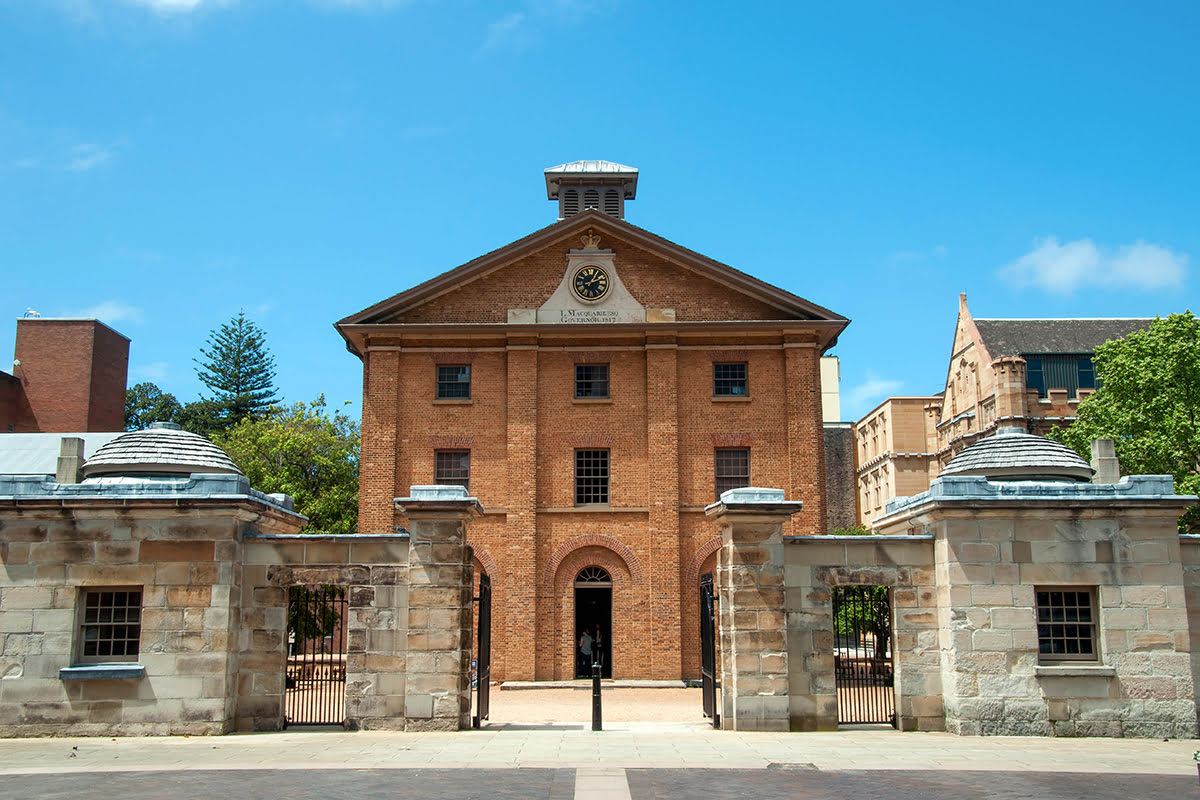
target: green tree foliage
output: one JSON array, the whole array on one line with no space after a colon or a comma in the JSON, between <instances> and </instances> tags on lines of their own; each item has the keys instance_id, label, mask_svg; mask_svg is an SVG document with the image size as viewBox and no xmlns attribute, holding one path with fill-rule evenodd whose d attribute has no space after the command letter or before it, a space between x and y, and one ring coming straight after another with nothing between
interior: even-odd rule
<instances>
[{"instance_id":1,"label":"green tree foliage","mask_svg":"<svg viewBox=\"0 0 1200 800\"><path fill-rule=\"evenodd\" d=\"M1079 405L1078 418L1068 429L1055 428L1050 435L1090 460L1090 442L1097 438L1112 438L1123 474L1172 474L1177 492L1191 494L1200 493L1200 391L1200 321L1189 311L1154 320L1148 331L1140 331L1098 347L1094 359L1101 388ZM1200 509L1192 508L1180 520L1180 531L1200 527Z\"/></svg>"},{"instance_id":2,"label":"green tree foliage","mask_svg":"<svg viewBox=\"0 0 1200 800\"><path fill-rule=\"evenodd\" d=\"M287 408L274 408L261 418L249 417L213 439L246 475L254 488L269 493L286 493L296 499L296 510L310 518L307 533L355 533L357 519L360 431L358 422L340 412L327 413L324 395L311 403L299 403Z\"/></svg>"},{"instance_id":3,"label":"green tree foliage","mask_svg":"<svg viewBox=\"0 0 1200 800\"><path fill-rule=\"evenodd\" d=\"M249 417L263 416L278 399L274 384L275 362L267 347L265 333L241 312L237 316L210 333L205 348L199 349L203 359L194 359L199 366L196 371L199 379L215 393L211 399L226 409L223 420L227 428Z\"/></svg>"},{"instance_id":4,"label":"green tree foliage","mask_svg":"<svg viewBox=\"0 0 1200 800\"><path fill-rule=\"evenodd\" d=\"M219 401L208 399L201 399L185 404L181 409L175 421L179 423L184 430L204 436L210 439L223 432L232 424L229 420L229 409L225 404Z\"/></svg>"},{"instance_id":5,"label":"green tree foliage","mask_svg":"<svg viewBox=\"0 0 1200 800\"><path fill-rule=\"evenodd\" d=\"M867 536L874 535L873 531L867 527L862 525L857 525L849 527L836 528L829 531L828 535L841 536Z\"/></svg>"},{"instance_id":6,"label":"green tree foliage","mask_svg":"<svg viewBox=\"0 0 1200 800\"><path fill-rule=\"evenodd\" d=\"M124 424L127 431L144 430L151 422L178 422L182 407L174 395L164 392L152 382L141 382L126 391L125 415Z\"/></svg>"}]
</instances>

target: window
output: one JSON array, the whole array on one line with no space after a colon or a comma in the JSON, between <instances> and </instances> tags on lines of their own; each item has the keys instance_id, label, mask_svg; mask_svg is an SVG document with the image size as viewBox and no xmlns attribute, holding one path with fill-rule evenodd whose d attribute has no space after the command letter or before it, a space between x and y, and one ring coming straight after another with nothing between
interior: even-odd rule
<instances>
[{"instance_id":1,"label":"window","mask_svg":"<svg viewBox=\"0 0 1200 800\"><path fill-rule=\"evenodd\" d=\"M469 490L470 458L470 450L436 450L434 456L434 483L438 485L458 485Z\"/></svg>"},{"instance_id":2,"label":"window","mask_svg":"<svg viewBox=\"0 0 1200 800\"><path fill-rule=\"evenodd\" d=\"M442 366L438 365L437 370L437 390L436 397L440 399L467 399L471 398L470 389L470 365Z\"/></svg>"},{"instance_id":3,"label":"window","mask_svg":"<svg viewBox=\"0 0 1200 800\"><path fill-rule=\"evenodd\" d=\"M609 504L609 450L604 449L596 450L575 450L575 505L602 504Z\"/></svg>"},{"instance_id":4,"label":"window","mask_svg":"<svg viewBox=\"0 0 1200 800\"><path fill-rule=\"evenodd\" d=\"M740 363L713 363L714 396L744 396L748 395L747 382L747 365L744 361Z\"/></svg>"},{"instance_id":5,"label":"window","mask_svg":"<svg viewBox=\"0 0 1200 800\"><path fill-rule=\"evenodd\" d=\"M1096 616L1094 599L1096 594L1092 588L1038 588L1036 593L1039 660L1043 663L1052 663L1066 661L1098 661Z\"/></svg>"},{"instance_id":6,"label":"window","mask_svg":"<svg viewBox=\"0 0 1200 800\"><path fill-rule=\"evenodd\" d=\"M750 486L749 454L749 448L716 448L715 453L715 493L718 500L723 492L733 489Z\"/></svg>"},{"instance_id":7,"label":"window","mask_svg":"<svg viewBox=\"0 0 1200 800\"><path fill-rule=\"evenodd\" d=\"M123 661L136 661L139 653L142 588L128 588L82 589L81 596L78 653L77 661L81 663L97 663Z\"/></svg>"},{"instance_id":8,"label":"window","mask_svg":"<svg viewBox=\"0 0 1200 800\"><path fill-rule=\"evenodd\" d=\"M1078 381L1078 388L1083 389L1092 389L1097 388L1094 365L1093 360L1089 357L1080 357L1077 359Z\"/></svg>"},{"instance_id":9,"label":"window","mask_svg":"<svg viewBox=\"0 0 1200 800\"><path fill-rule=\"evenodd\" d=\"M609 398L609 364L576 364L575 369L575 398Z\"/></svg>"}]
</instances>

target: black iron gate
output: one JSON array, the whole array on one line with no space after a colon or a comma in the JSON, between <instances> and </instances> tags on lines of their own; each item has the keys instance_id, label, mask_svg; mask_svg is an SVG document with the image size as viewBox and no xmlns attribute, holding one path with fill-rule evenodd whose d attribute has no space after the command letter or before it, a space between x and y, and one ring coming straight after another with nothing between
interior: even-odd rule
<instances>
[{"instance_id":1,"label":"black iron gate","mask_svg":"<svg viewBox=\"0 0 1200 800\"><path fill-rule=\"evenodd\" d=\"M289 588L287 609L288 647L285 677L285 725L343 725L345 720L346 647L346 591L344 587L329 585L293 586Z\"/></svg>"},{"instance_id":2,"label":"black iron gate","mask_svg":"<svg viewBox=\"0 0 1200 800\"><path fill-rule=\"evenodd\" d=\"M838 699L838 723L881 723L896 724L890 602L888 589L884 586L834 586L832 599L835 636L835 680Z\"/></svg>"},{"instance_id":3,"label":"black iron gate","mask_svg":"<svg viewBox=\"0 0 1200 800\"><path fill-rule=\"evenodd\" d=\"M473 728L480 728L482 720L488 719L490 698L490 654L491 600L490 576L481 574L478 601L478 628L475 679L477 695L476 711L473 721Z\"/></svg>"},{"instance_id":4,"label":"black iron gate","mask_svg":"<svg viewBox=\"0 0 1200 800\"><path fill-rule=\"evenodd\" d=\"M701 674L703 710L704 715L711 718L714 727L720 728L720 700L719 695L720 683L717 671L717 651L715 601L712 572L701 576L700 585L700 612Z\"/></svg>"}]
</instances>

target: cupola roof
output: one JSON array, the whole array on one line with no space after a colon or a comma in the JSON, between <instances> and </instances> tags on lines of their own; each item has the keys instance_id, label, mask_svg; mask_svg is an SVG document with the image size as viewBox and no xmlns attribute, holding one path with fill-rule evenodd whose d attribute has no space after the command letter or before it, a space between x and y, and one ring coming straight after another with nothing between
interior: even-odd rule
<instances>
[{"instance_id":1,"label":"cupola roof","mask_svg":"<svg viewBox=\"0 0 1200 800\"><path fill-rule=\"evenodd\" d=\"M154 422L145 430L126 433L107 443L85 462L81 470L85 478L116 475L173 474L209 473L242 474L226 453L206 438L181 429L176 423Z\"/></svg>"},{"instance_id":2,"label":"cupola roof","mask_svg":"<svg viewBox=\"0 0 1200 800\"><path fill-rule=\"evenodd\" d=\"M976 442L951 459L939 476L982 476L992 480L1012 481L1020 480L1089 482L1095 470L1076 453L1065 446L1041 436L1032 435L1018 428L1001 428L995 435Z\"/></svg>"}]
</instances>

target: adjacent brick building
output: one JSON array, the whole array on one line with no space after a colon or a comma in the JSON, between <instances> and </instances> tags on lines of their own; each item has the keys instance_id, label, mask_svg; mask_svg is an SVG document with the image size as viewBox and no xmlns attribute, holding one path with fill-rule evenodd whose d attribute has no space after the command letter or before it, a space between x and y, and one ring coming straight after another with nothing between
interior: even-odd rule
<instances>
[{"instance_id":1,"label":"adjacent brick building","mask_svg":"<svg viewBox=\"0 0 1200 800\"><path fill-rule=\"evenodd\" d=\"M724 489L749 485L781 487L804 507L784 528L787 534L824 533L826 498L820 360L848 319L624 221L624 202L636 196L637 170L606 162L577 162L545 171L548 197L559 201L558 222L340 321L336 326L365 367L359 533L389 533L409 523L393 504L413 485L460 482L487 510L469 531L479 570L493 580L493 677L506 680L571 678L576 674L579 628L599 625L606 672L617 678L677 679L698 677L698 577L712 568L720 545L719 526L702 511Z\"/></svg>"},{"instance_id":2,"label":"adjacent brick building","mask_svg":"<svg viewBox=\"0 0 1200 800\"><path fill-rule=\"evenodd\" d=\"M1093 392L1097 385L1092 356L1097 346L1147 328L1153 320L1142 318L1013 319L974 319L970 313L965 294L960 294L958 316L944 390L937 395L888 398L855 424L859 519L864 526L883 514L888 500L925 491L949 460L971 444L1010 423L1036 434L1046 434L1055 426L1067 426L1075 419L1079 402Z\"/></svg>"},{"instance_id":3,"label":"adjacent brick building","mask_svg":"<svg viewBox=\"0 0 1200 800\"><path fill-rule=\"evenodd\" d=\"M12 375L0 371L0 433L55 433L123 430L129 347L128 338L94 319L59 319L28 317L18 319Z\"/></svg>"}]
</instances>

